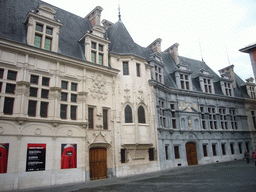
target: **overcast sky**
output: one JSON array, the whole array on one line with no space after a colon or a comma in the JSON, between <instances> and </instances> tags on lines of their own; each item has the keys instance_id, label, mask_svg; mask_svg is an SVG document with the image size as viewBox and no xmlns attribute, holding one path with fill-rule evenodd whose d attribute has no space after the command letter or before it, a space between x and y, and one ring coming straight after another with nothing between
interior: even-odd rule
<instances>
[{"instance_id":1,"label":"overcast sky","mask_svg":"<svg viewBox=\"0 0 256 192\"><path fill-rule=\"evenodd\" d=\"M248 45L256 42L255 36L256 28L256 0L154 0L120 0L121 16L122 21L126 27L135 42L141 46L146 47L157 38L162 38L162 52L175 43L179 43L179 55L198 60L203 59L219 75L218 70L232 64L235 65L235 72L244 80L253 76L250 59L248 54L239 52L238 50ZM82 17L84 17L93 9L97 6L101 6L103 8L101 20L106 19L114 23L118 21L118 0L46 0L44 1ZM200 45L201 44L202 55L201 57Z\"/></svg>"}]
</instances>

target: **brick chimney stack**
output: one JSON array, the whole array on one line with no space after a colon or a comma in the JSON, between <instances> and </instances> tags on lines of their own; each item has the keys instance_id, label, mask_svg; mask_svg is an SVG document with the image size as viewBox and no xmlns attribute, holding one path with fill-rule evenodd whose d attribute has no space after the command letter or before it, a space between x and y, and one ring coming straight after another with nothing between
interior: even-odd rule
<instances>
[{"instance_id":1,"label":"brick chimney stack","mask_svg":"<svg viewBox=\"0 0 256 192\"><path fill-rule=\"evenodd\" d=\"M151 43L148 47L149 48L151 48L154 52L154 53L158 52L156 53L161 53L161 43L162 39L160 38L157 39Z\"/></svg>"},{"instance_id":2,"label":"brick chimney stack","mask_svg":"<svg viewBox=\"0 0 256 192\"><path fill-rule=\"evenodd\" d=\"M91 22L92 26L99 25L101 25L101 13L103 9L102 7L98 6L96 7L84 18L87 19Z\"/></svg>"},{"instance_id":3,"label":"brick chimney stack","mask_svg":"<svg viewBox=\"0 0 256 192\"><path fill-rule=\"evenodd\" d=\"M177 43L174 44L164 51L170 53L176 64L177 64L181 63L179 61L178 48L179 44Z\"/></svg>"}]
</instances>

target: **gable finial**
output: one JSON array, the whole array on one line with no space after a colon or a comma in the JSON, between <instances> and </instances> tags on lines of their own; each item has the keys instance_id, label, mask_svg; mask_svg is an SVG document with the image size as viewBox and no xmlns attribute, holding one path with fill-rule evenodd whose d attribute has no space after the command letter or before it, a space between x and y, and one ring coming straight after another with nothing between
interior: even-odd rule
<instances>
[{"instance_id":1,"label":"gable finial","mask_svg":"<svg viewBox=\"0 0 256 192\"><path fill-rule=\"evenodd\" d=\"M118 7L118 13L119 21L121 21L120 6L120 0L119 0Z\"/></svg>"}]
</instances>

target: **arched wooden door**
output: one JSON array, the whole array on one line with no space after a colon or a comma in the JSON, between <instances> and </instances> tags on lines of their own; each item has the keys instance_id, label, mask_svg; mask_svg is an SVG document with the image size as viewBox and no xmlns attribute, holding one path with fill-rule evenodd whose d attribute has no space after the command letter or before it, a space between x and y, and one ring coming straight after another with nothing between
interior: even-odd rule
<instances>
[{"instance_id":1,"label":"arched wooden door","mask_svg":"<svg viewBox=\"0 0 256 192\"><path fill-rule=\"evenodd\" d=\"M89 152L89 156L90 172L90 178L91 180L98 179L107 178L107 149L105 148L91 148Z\"/></svg>"},{"instance_id":2,"label":"arched wooden door","mask_svg":"<svg viewBox=\"0 0 256 192\"><path fill-rule=\"evenodd\" d=\"M188 165L196 165L198 164L197 155L196 147L195 143L191 142L190 142L186 144L186 149L187 159Z\"/></svg>"}]
</instances>

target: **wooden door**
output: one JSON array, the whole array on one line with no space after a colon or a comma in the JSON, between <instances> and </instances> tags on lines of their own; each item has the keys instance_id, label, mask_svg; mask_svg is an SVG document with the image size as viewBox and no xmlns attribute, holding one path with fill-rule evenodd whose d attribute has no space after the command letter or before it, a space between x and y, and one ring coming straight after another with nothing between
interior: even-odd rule
<instances>
[{"instance_id":1,"label":"wooden door","mask_svg":"<svg viewBox=\"0 0 256 192\"><path fill-rule=\"evenodd\" d=\"M187 143L186 145L186 149L187 159L188 165L196 165L198 164L197 155L196 147L195 143L189 142L191 143Z\"/></svg>"},{"instance_id":2,"label":"wooden door","mask_svg":"<svg viewBox=\"0 0 256 192\"><path fill-rule=\"evenodd\" d=\"M98 179L107 178L107 149L105 148L91 148L89 152L89 156L90 172L90 176L91 180Z\"/></svg>"}]
</instances>

